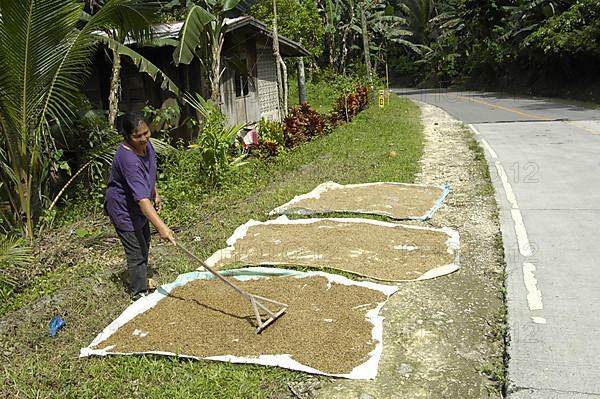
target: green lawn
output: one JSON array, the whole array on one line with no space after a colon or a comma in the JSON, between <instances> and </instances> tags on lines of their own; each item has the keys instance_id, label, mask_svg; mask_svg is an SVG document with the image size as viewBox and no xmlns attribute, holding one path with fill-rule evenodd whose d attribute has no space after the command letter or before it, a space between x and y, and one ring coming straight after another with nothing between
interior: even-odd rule
<instances>
[{"instance_id":1,"label":"green lawn","mask_svg":"<svg viewBox=\"0 0 600 399\"><path fill-rule=\"evenodd\" d=\"M332 111L334 103L341 94L341 92L332 86L325 83L315 83L308 81L310 82L306 82L307 98L307 103L311 105L312 108L323 114ZM299 104L298 85L297 78L295 78L289 80L289 106L294 106Z\"/></svg>"},{"instance_id":2,"label":"green lawn","mask_svg":"<svg viewBox=\"0 0 600 399\"><path fill-rule=\"evenodd\" d=\"M72 250L60 256L75 260L46 276L3 308L26 306L18 312L4 315L3 320L16 320L14 329L0 328L2 333L0 352L3 368L1 375L2 397L133 398L264 398L288 391L287 382L305 379L306 374L268 367L182 360L156 356L140 356L78 359L79 348L86 345L130 304L119 276L123 263L120 244L115 240L91 240L70 236ZM417 106L405 100L393 97L384 110L372 107L359 114L353 122L337 128L332 134L315 140L268 162L254 161L239 170L225 189L206 195L190 194L175 202L164 191L165 203L174 208L165 213L172 226L181 225L177 238L204 258L222 246L235 228L251 218L265 220L267 211L329 179L341 183L388 181L413 182L422 152L422 130ZM156 278L163 283L170 282L180 273L197 268L170 246L158 243L155 238L151 256ZM56 311L66 320L67 326L54 338L47 337L47 323ZM26 305L43 296L34 306ZM184 214L187 221L179 223Z\"/></svg>"}]
</instances>

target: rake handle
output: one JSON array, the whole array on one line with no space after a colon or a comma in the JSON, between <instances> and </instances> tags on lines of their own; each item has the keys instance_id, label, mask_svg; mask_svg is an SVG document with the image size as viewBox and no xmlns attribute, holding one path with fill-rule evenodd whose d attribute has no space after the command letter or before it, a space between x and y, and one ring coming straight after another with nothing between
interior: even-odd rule
<instances>
[{"instance_id":1,"label":"rake handle","mask_svg":"<svg viewBox=\"0 0 600 399\"><path fill-rule=\"evenodd\" d=\"M237 286L221 275L214 269L209 266L186 248L180 244L173 242L174 245L179 246L184 253L192 259L200 264L207 270L241 295L250 301L258 326L255 332L258 334L282 315L287 309L288 305L274 300L259 296L250 294ZM282 307L279 311L273 312L260 302L259 300L278 305ZM263 322L259 309L266 313L269 318Z\"/></svg>"},{"instance_id":2,"label":"rake handle","mask_svg":"<svg viewBox=\"0 0 600 399\"><path fill-rule=\"evenodd\" d=\"M220 275L216 270L209 266L190 251L179 243L173 244L178 247L182 250L191 258L199 263L207 270L226 284L233 289L243 296L252 301L252 295L238 287L227 279Z\"/></svg>"}]
</instances>

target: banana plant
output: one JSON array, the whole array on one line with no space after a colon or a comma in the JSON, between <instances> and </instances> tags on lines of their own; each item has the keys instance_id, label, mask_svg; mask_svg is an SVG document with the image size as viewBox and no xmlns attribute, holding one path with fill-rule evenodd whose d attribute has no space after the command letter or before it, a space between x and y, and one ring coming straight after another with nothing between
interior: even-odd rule
<instances>
[{"instance_id":1,"label":"banana plant","mask_svg":"<svg viewBox=\"0 0 600 399\"><path fill-rule=\"evenodd\" d=\"M347 26L350 23L343 24L343 20L350 20L351 18L344 19L350 7L342 0L322 0L323 4L319 7L324 16L326 41L328 49L329 63L330 68L335 66L335 61L338 56L339 46L337 45L340 40L338 37L341 27L341 31L347 32Z\"/></svg>"},{"instance_id":2,"label":"banana plant","mask_svg":"<svg viewBox=\"0 0 600 399\"><path fill-rule=\"evenodd\" d=\"M348 25L353 34L348 41L351 50L364 54L364 62L371 64L374 60L376 68L379 62L384 62L389 46L399 44L412 50L418 53L421 51L421 46L414 44L409 40L412 35L411 31L407 29L407 20L402 17L390 14L386 1L376 0L360 1L356 11L361 16L350 18ZM342 70L347 65L341 65ZM360 23L355 22L360 19ZM355 54L355 59L359 54ZM343 56L339 59L345 59Z\"/></svg>"},{"instance_id":3,"label":"banana plant","mask_svg":"<svg viewBox=\"0 0 600 399\"><path fill-rule=\"evenodd\" d=\"M561 13L575 3L575 0L535 0L531 1L522 1L517 5L505 6L508 16L505 21L508 28L507 32L499 38L502 42L511 41L515 43L519 43L528 35L537 29L551 17Z\"/></svg>"},{"instance_id":4,"label":"banana plant","mask_svg":"<svg viewBox=\"0 0 600 399\"><path fill-rule=\"evenodd\" d=\"M389 15L386 8L385 3L377 3L369 11L367 15L368 23L370 30L367 34L371 37L370 56L375 61L375 70L377 67L378 63L384 63L387 58L387 52L389 47L393 45L400 45L420 55L425 47L421 44L412 42L414 34L409 28L409 24L406 18L394 15Z\"/></svg>"},{"instance_id":5,"label":"banana plant","mask_svg":"<svg viewBox=\"0 0 600 399\"><path fill-rule=\"evenodd\" d=\"M247 163L242 161L246 156L245 154L232 159L230 152L232 145L236 135L242 128L244 124L240 124L229 127L226 126L226 119L217 106L212 100L206 100L196 93L195 96L187 93L184 97L186 102L196 110L201 117L202 129L196 143L189 145L190 150L199 152L201 159L200 166L207 183L210 188L216 188L234 167L239 167Z\"/></svg>"},{"instance_id":6,"label":"banana plant","mask_svg":"<svg viewBox=\"0 0 600 399\"><path fill-rule=\"evenodd\" d=\"M185 20L179 34L179 44L176 48L173 55L175 64L189 64L196 56L207 70L210 83L211 100L216 104L220 104L220 81L224 70L221 64L221 54L224 42L226 28L225 23L225 14L237 6L240 0L186 0L186 6L187 10ZM177 3L177 0L172 3Z\"/></svg>"},{"instance_id":7,"label":"banana plant","mask_svg":"<svg viewBox=\"0 0 600 399\"><path fill-rule=\"evenodd\" d=\"M431 21L437 15L434 0L403 0L400 4L400 8L402 15L407 21L407 29L409 29L411 33L411 43L429 46L433 38L432 34L435 28Z\"/></svg>"}]
</instances>

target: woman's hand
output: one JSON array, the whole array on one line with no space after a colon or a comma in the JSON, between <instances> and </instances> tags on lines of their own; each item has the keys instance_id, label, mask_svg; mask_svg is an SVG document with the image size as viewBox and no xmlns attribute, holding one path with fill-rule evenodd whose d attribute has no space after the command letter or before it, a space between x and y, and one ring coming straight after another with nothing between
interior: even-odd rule
<instances>
[{"instance_id":1,"label":"woman's hand","mask_svg":"<svg viewBox=\"0 0 600 399\"><path fill-rule=\"evenodd\" d=\"M173 230L169 229L165 224L163 229L162 227L158 232L162 239L166 241L170 242L175 245L175 240Z\"/></svg>"}]
</instances>

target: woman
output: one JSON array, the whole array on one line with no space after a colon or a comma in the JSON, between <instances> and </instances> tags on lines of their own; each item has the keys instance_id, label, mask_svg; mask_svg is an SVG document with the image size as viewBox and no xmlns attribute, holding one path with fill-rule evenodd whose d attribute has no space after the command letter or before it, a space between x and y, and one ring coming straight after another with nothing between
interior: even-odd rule
<instances>
[{"instance_id":1,"label":"woman","mask_svg":"<svg viewBox=\"0 0 600 399\"><path fill-rule=\"evenodd\" d=\"M125 115L122 122L124 141L119 146L115 154L112 165L112 169L105 196L104 207L123 245L126 254L130 288L134 299L145 296L148 290L147 267L150 238L149 221L153 225L164 240L175 243L173 233L158 215L161 204L161 200L156 188L157 165L155 151L150 141L151 132L142 114L138 112L130 112Z\"/></svg>"}]
</instances>

